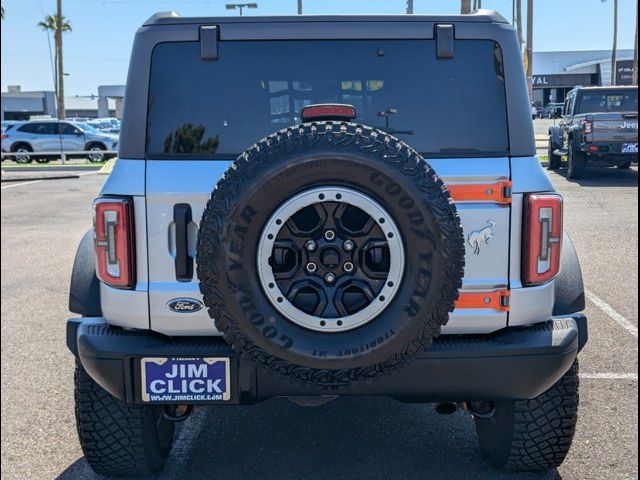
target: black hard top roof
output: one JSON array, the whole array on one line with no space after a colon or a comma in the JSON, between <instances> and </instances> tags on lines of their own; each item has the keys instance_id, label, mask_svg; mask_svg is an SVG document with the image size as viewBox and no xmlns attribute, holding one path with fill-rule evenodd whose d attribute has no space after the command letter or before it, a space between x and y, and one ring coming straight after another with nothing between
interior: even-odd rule
<instances>
[{"instance_id":1,"label":"black hard top roof","mask_svg":"<svg viewBox=\"0 0 640 480\"><path fill-rule=\"evenodd\" d=\"M160 12L155 14L144 23L145 26L158 25L165 25L239 23L299 22L383 22L390 21L454 23L463 22L486 23L509 23L502 15L492 10L478 10L468 15L419 15L415 14L409 15L301 15L279 16L243 16L207 17L183 17L175 12Z\"/></svg>"}]
</instances>

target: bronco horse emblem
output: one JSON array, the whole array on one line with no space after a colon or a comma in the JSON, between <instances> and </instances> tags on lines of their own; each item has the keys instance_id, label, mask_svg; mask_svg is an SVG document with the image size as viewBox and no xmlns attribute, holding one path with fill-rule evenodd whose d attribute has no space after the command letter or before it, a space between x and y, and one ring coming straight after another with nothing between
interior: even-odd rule
<instances>
[{"instance_id":1,"label":"bronco horse emblem","mask_svg":"<svg viewBox=\"0 0 640 480\"><path fill-rule=\"evenodd\" d=\"M496 226L496 222L492 220L488 220L487 222L489 225L479 230L472 231L468 236L468 240L469 245L473 248L475 254L478 255L482 244L488 244L489 240L494 236L493 228Z\"/></svg>"}]
</instances>

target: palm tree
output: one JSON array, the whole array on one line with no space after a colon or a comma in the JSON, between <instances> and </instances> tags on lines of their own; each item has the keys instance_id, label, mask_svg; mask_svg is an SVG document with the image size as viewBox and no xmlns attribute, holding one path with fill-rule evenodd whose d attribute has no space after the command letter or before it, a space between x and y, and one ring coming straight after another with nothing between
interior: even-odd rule
<instances>
[{"instance_id":1,"label":"palm tree","mask_svg":"<svg viewBox=\"0 0 640 480\"><path fill-rule=\"evenodd\" d=\"M39 27L48 32L53 31L55 40L56 78L56 95L58 115L59 120L65 118L63 75L64 75L62 56L62 32L72 31L72 27L63 15L47 15L44 20L38 23Z\"/></svg>"},{"instance_id":2,"label":"palm tree","mask_svg":"<svg viewBox=\"0 0 640 480\"><path fill-rule=\"evenodd\" d=\"M461 0L461 14L470 14L471 12L471 0Z\"/></svg>"},{"instance_id":3,"label":"palm tree","mask_svg":"<svg viewBox=\"0 0 640 480\"><path fill-rule=\"evenodd\" d=\"M0 6L0 18L3 19L4 19L4 17L5 11L3 6Z\"/></svg>"}]
</instances>

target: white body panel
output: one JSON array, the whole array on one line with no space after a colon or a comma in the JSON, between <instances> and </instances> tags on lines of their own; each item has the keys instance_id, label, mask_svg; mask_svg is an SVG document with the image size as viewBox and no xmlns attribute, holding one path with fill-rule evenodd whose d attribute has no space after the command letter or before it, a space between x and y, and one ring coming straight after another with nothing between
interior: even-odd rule
<instances>
[{"instance_id":1,"label":"white body panel","mask_svg":"<svg viewBox=\"0 0 640 480\"><path fill-rule=\"evenodd\" d=\"M102 306L105 318L111 324L134 328L149 328L168 335L220 335L205 308L197 312L179 313L169 309L166 304L172 299L184 297L202 300L195 272L192 281L177 281L175 274L175 234L173 222L173 205L183 202L191 206L193 219L188 230L189 254L195 258L198 225L205 205L218 179L230 165L231 161L185 160L124 160L120 159L103 188L102 194L134 195L136 235L137 282L135 290L119 290L102 286ZM451 334L488 333L510 325L524 325L542 321L550 317L554 298L553 282L541 287L523 288L520 279L522 214L523 194L515 193L511 206L482 202L457 202L465 237L466 261L463 291L487 291L511 288L511 308L509 313L488 309L456 309L442 333ZM512 158L433 159L428 161L447 184L481 183L486 184L512 179L514 192L549 190L548 181L535 157ZM491 226L492 237L486 242L479 242L479 252L469 240L470 234Z\"/></svg>"},{"instance_id":2,"label":"white body panel","mask_svg":"<svg viewBox=\"0 0 640 480\"><path fill-rule=\"evenodd\" d=\"M170 335L210 335L218 333L205 308L195 313L177 313L168 309L166 305L172 298L189 297L202 301L195 275L191 282L178 282L175 277L173 242L173 205L179 203L191 204L193 219L192 233L189 237L191 255L195 256L197 226L205 204L219 177L231 163L226 161L147 160L146 192L148 224L150 321L152 329ZM481 203L459 203L458 207L466 239L471 232L487 227L490 221L494 221L493 236L488 243L482 245L480 253L475 255L472 245L466 242L466 263L463 289L476 291L506 288L508 284L508 265L510 209L509 205L501 205ZM430 162L446 183L491 183L509 179L509 158L475 159L434 160ZM485 333L497 330L507 325L507 313L489 309L467 310L454 311L443 333Z\"/></svg>"}]
</instances>

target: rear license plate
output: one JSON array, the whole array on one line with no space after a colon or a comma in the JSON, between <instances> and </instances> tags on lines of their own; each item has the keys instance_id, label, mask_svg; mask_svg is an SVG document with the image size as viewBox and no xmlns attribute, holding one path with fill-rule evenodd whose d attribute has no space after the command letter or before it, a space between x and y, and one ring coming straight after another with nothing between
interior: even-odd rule
<instances>
[{"instance_id":1,"label":"rear license plate","mask_svg":"<svg viewBox=\"0 0 640 480\"><path fill-rule=\"evenodd\" d=\"M622 153L638 153L638 145L639 144L636 143L632 144L623 144L622 147Z\"/></svg>"},{"instance_id":2,"label":"rear license plate","mask_svg":"<svg viewBox=\"0 0 640 480\"><path fill-rule=\"evenodd\" d=\"M162 358L155 357L140 359L141 375L142 401L147 402L193 402L228 401L231 397L230 358Z\"/></svg>"}]
</instances>

